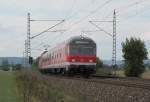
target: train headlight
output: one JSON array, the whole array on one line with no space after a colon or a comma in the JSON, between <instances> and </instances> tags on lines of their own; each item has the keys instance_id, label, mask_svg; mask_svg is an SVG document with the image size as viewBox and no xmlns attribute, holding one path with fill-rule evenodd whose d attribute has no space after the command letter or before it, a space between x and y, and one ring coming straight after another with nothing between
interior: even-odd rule
<instances>
[{"instance_id":1,"label":"train headlight","mask_svg":"<svg viewBox=\"0 0 150 102\"><path fill-rule=\"evenodd\" d=\"M89 62L93 62L93 60L89 60Z\"/></svg>"},{"instance_id":2,"label":"train headlight","mask_svg":"<svg viewBox=\"0 0 150 102\"><path fill-rule=\"evenodd\" d=\"M72 59L72 62L75 62L75 59Z\"/></svg>"}]
</instances>

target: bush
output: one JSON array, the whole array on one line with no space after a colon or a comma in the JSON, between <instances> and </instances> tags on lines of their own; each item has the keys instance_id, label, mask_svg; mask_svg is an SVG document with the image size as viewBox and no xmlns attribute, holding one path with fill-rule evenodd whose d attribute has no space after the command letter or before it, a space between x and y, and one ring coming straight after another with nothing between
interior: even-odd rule
<instances>
[{"instance_id":1,"label":"bush","mask_svg":"<svg viewBox=\"0 0 150 102\"><path fill-rule=\"evenodd\" d=\"M103 67L103 63L97 56L96 61L96 71L99 71L97 70Z\"/></svg>"},{"instance_id":2,"label":"bush","mask_svg":"<svg viewBox=\"0 0 150 102\"><path fill-rule=\"evenodd\" d=\"M5 71L9 71L9 67L2 67L2 70Z\"/></svg>"},{"instance_id":3,"label":"bush","mask_svg":"<svg viewBox=\"0 0 150 102\"><path fill-rule=\"evenodd\" d=\"M145 59L147 59L147 55L148 53L146 47L145 49L145 45L144 42L139 39L135 38L129 38L131 39L126 39L126 41L122 43L122 48L124 49L122 49L124 60L125 58L125 72L126 76L134 77L138 77L144 72L145 68L143 61Z\"/></svg>"},{"instance_id":4,"label":"bush","mask_svg":"<svg viewBox=\"0 0 150 102\"><path fill-rule=\"evenodd\" d=\"M45 76L40 74L39 72L33 71L29 70L31 71L20 71L16 72L16 80L15 84L17 91L16 89L16 94L19 98L18 97L18 102L92 102L87 97L83 95L79 95L76 90L76 88L72 89L68 89L69 86L66 86L66 84L62 82L54 80L55 79L49 79L49 78ZM85 100L88 99L87 101Z\"/></svg>"}]
</instances>

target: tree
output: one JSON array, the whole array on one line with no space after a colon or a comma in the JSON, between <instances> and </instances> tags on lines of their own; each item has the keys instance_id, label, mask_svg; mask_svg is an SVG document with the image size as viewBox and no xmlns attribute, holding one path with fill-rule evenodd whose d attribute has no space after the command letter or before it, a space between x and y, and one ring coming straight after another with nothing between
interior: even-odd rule
<instances>
[{"instance_id":1,"label":"tree","mask_svg":"<svg viewBox=\"0 0 150 102\"><path fill-rule=\"evenodd\" d=\"M3 59L2 62L2 70L7 71L9 70L9 63L7 59Z\"/></svg>"},{"instance_id":2,"label":"tree","mask_svg":"<svg viewBox=\"0 0 150 102\"><path fill-rule=\"evenodd\" d=\"M22 66L21 64L14 64L16 65L11 65L13 66L13 70L21 70Z\"/></svg>"},{"instance_id":3,"label":"tree","mask_svg":"<svg viewBox=\"0 0 150 102\"><path fill-rule=\"evenodd\" d=\"M103 63L97 56L96 61L96 70L97 70L102 67L103 67Z\"/></svg>"},{"instance_id":4,"label":"tree","mask_svg":"<svg viewBox=\"0 0 150 102\"><path fill-rule=\"evenodd\" d=\"M126 41L124 42L122 42L122 48L123 56L125 60L125 72L126 76L134 77L138 77L144 72L145 68L143 60L146 59L147 59L147 55L148 53L144 43L141 39L137 38L135 38L131 37L130 39L126 39Z\"/></svg>"}]
</instances>

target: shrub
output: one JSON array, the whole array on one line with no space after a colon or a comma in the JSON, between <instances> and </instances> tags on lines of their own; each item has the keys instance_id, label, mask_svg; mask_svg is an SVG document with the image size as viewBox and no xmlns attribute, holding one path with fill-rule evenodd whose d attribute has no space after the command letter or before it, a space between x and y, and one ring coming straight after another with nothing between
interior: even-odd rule
<instances>
[{"instance_id":1,"label":"shrub","mask_svg":"<svg viewBox=\"0 0 150 102\"><path fill-rule=\"evenodd\" d=\"M135 38L129 38L131 39L126 39L126 41L122 43L122 48L124 49L122 49L124 60L125 58L125 72L126 76L134 77L138 77L144 72L145 68L143 61L143 60L147 58L147 53L148 55L147 48L146 50L144 42L139 39Z\"/></svg>"}]
</instances>

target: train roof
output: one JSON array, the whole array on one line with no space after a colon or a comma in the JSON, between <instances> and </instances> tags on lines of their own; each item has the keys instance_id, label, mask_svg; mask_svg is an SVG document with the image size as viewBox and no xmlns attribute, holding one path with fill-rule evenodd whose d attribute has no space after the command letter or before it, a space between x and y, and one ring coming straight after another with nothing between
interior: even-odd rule
<instances>
[{"instance_id":1,"label":"train roof","mask_svg":"<svg viewBox=\"0 0 150 102\"><path fill-rule=\"evenodd\" d=\"M78 36L74 36L72 37L65 42L68 44L72 42L72 41L77 40L83 39L84 41L84 39L89 40L95 43L92 39L88 37Z\"/></svg>"}]
</instances>

